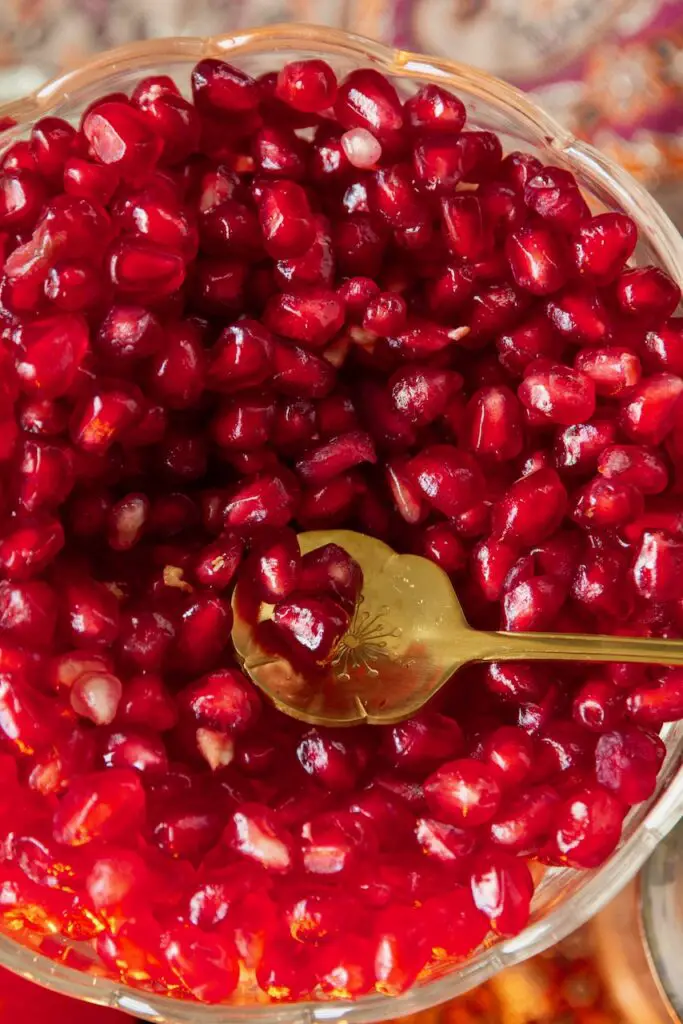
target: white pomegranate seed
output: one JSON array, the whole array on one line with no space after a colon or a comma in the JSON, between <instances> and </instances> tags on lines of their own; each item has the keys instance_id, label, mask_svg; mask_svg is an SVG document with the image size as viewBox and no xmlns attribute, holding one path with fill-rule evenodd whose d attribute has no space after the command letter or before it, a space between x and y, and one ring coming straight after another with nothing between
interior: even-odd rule
<instances>
[{"instance_id":1,"label":"white pomegranate seed","mask_svg":"<svg viewBox=\"0 0 683 1024\"><path fill-rule=\"evenodd\" d=\"M204 728L199 728L196 733L197 745L200 752L209 765L212 771L228 765L234 760L235 748L233 739L227 734Z\"/></svg>"},{"instance_id":2,"label":"white pomegranate seed","mask_svg":"<svg viewBox=\"0 0 683 1024\"><path fill-rule=\"evenodd\" d=\"M381 159L382 149L380 142L365 128L354 128L344 133L341 137L341 145L350 163L360 169L370 169Z\"/></svg>"},{"instance_id":3,"label":"white pomegranate seed","mask_svg":"<svg viewBox=\"0 0 683 1024\"><path fill-rule=\"evenodd\" d=\"M122 694L122 685L119 679L110 673L93 671L79 676L75 681L70 692L70 699L73 710L82 717L88 718L98 725L108 725L114 720Z\"/></svg>"}]
</instances>

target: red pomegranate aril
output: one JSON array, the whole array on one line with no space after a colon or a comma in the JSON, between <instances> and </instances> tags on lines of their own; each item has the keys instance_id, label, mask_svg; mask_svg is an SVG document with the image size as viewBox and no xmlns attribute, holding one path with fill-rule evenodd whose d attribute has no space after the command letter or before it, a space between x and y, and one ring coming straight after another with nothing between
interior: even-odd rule
<instances>
[{"instance_id":1,"label":"red pomegranate aril","mask_svg":"<svg viewBox=\"0 0 683 1024\"><path fill-rule=\"evenodd\" d=\"M643 500L641 492L631 485L618 480L607 480L600 476L594 478L574 496L574 505L571 515L575 522L587 529L615 528L635 519L643 512Z\"/></svg>"},{"instance_id":2,"label":"red pomegranate aril","mask_svg":"<svg viewBox=\"0 0 683 1024\"><path fill-rule=\"evenodd\" d=\"M315 240L315 222L306 193L302 187L294 182L283 180L267 185L258 206L259 220L266 250L274 259L284 259L302 255Z\"/></svg>"},{"instance_id":3,"label":"red pomegranate aril","mask_svg":"<svg viewBox=\"0 0 683 1024\"><path fill-rule=\"evenodd\" d=\"M549 629L554 623L567 595L567 586L555 576L547 575L539 575L520 582L508 589L504 594L501 620L503 629L509 631L520 631L524 632Z\"/></svg>"},{"instance_id":4,"label":"red pomegranate aril","mask_svg":"<svg viewBox=\"0 0 683 1024\"><path fill-rule=\"evenodd\" d=\"M165 775L169 769L168 757L162 738L149 729L142 727L136 729L115 727L106 738L106 742L102 750L102 762L108 768L130 768L148 777Z\"/></svg>"},{"instance_id":5,"label":"red pomegranate aril","mask_svg":"<svg viewBox=\"0 0 683 1024\"><path fill-rule=\"evenodd\" d=\"M320 113L333 105L336 96L337 88L336 77L333 70L325 61L318 59L291 61L278 73L275 91L276 97L296 110L306 113Z\"/></svg>"},{"instance_id":6,"label":"red pomegranate aril","mask_svg":"<svg viewBox=\"0 0 683 1024\"><path fill-rule=\"evenodd\" d=\"M239 976L239 965L236 949L224 938L206 934L189 926L184 928L176 927L164 937L164 955L171 969L186 990L201 1003L217 1004L227 1001L237 987Z\"/></svg>"},{"instance_id":7,"label":"red pomegranate aril","mask_svg":"<svg viewBox=\"0 0 683 1024\"><path fill-rule=\"evenodd\" d=\"M339 86L334 104L334 112L343 129L366 128L382 142L392 141L403 126L403 114L400 101L395 89L383 75L372 69L358 69L350 73Z\"/></svg>"},{"instance_id":8,"label":"red pomegranate aril","mask_svg":"<svg viewBox=\"0 0 683 1024\"><path fill-rule=\"evenodd\" d=\"M611 397L618 396L639 382L641 375L641 364L637 356L629 349L610 348L588 349L580 352L574 362L574 367L590 378L594 383L597 395Z\"/></svg>"},{"instance_id":9,"label":"red pomegranate aril","mask_svg":"<svg viewBox=\"0 0 683 1024\"><path fill-rule=\"evenodd\" d=\"M328 591L349 611L353 611L359 599L363 584L363 575L360 566L346 551L335 544L326 544L303 555L298 583L299 592L315 594Z\"/></svg>"},{"instance_id":10,"label":"red pomegranate aril","mask_svg":"<svg viewBox=\"0 0 683 1024\"><path fill-rule=\"evenodd\" d=\"M120 180L120 176L114 165L101 165L74 155L67 159L64 166L64 189L67 194L94 202L107 204L116 190Z\"/></svg>"},{"instance_id":11,"label":"red pomegranate aril","mask_svg":"<svg viewBox=\"0 0 683 1024\"><path fill-rule=\"evenodd\" d=\"M228 643L233 620L231 606L225 599L214 593L191 594L183 612L176 636L176 651L186 672L196 673L209 670L215 666Z\"/></svg>"},{"instance_id":12,"label":"red pomegranate aril","mask_svg":"<svg viewBox=\"0 0 683 1024\"><path fill-rule=\"evenodd\" d=\"M625 809L624 805L606 789L600 786L587 787L562 803L556 810L553 829L547 852L556 863L582 868L597 867L612 853L619 840Z\"/></svg>"},{"instance_id":13,"label":"red pomegranate aril","mask_svg":"<svg viewBox=\"0 0 683 1024\"><path fill-rule=\"evenodd\" d=\"M257 539L245 571L251 578L261 600L274 604L287 597L296 589L300 574L301 564L301 555L296 535L292 529L286 528L269 534L265 537Z\"/></svg>"},{"instance_id":14,"label":"red pomegranate aril","mask_svg":"<svg viewBox=\"0 0 683 1024\"><path fill-rule=\"evenodd\" d=\"M472 507L481 493L483 481L481 472L473 457L449 445L437 444L427 448L411 459L408 468L427 501L436 509L450 518Z\"/></svg>"},{"instance_id":15,"label":"red pomegranate aril","mask_svg":"<svg viewBox=\"0 0 683 1024\"><path fill-rule=\"evenodd\" d=\"M0 570L9 580L25 580L40 574L55 558L64 545L64 532L60 521L47 514L42 514L33 517L11 522L0 533Z\"/></svg>"},{"instance_id":16,"label":"red pomegranate aril","mask_svg":"<svg viewBox=\"0 0 683 1024\"><path fill-rule=\"evenodd\" d=\"M257 84L249 75L230 64L215 58L206 58L198 63L193 70L191 80L193 97L196 104L200 109L207 109L219 112L239 113L252 110L259 104L260 92Z\"/></svg>"},{"instance_id":17,"label":"red pomegranate aril","mask_svg":"<svg viewBox=\"0 0 683 1024\"><path fill-rule=\"evenodd\" d=\"M680 574L683 569L683 544L663 532L646 530L643 534L639 545L634 551L632 571L634 585L639 594L646 600L662 602L674 600L680 595Z\"/></svg>"},{"instance_id":18,"label":"red pomegranate aril","mask_svg":"<svg viewBox=\"0 0 683 1024\"><path fill-rule=\"evenodd\" d=\"M106 771L77 777L72 780L55 813L53 825L54 836L57 841L71 846L81 846L100 839L105 840L114 839L127 834L131 828L139 827L145 808L145 794L136 774L126 769L110 769Z\"/></svg>"},{"instance_id":19,"label":"red pomegranate aril","mask_svg":"<svg viewBox=\"0 0 683 1024\"><path fill-rule=\"evenodd\" d=\"M460 99L434 83L423 86L404 103L404 114L411 128L435 133L458 134L464 126L466 118L466 108Z\"/></svg>"},{"instance_id":20,"label":"red pomegranate aril","mask_svg":"<svg viewBox=\"0 0 683 1024\"><path fill-rule=\"evenodd\" d=\"M169 692L165 690L162 678L149 672L129 678L124 688L117 712L117 721L123 725L143 725L160 732L170 729L177 723L178 714L176 705Z\"/></svg>"},{"instance_id":21,"label":"red pomegranate aril","mask_svg":"<svg viewBox=\"0 0 683 1024\"><path fill-rule=\"evenodd\" d=\"M505 461L516 457L522 449L523 439L520 405L515 395L509 388L502 386L492 386L479 389L470 399L466 410L469 447L480 456L487 456L498 461Z\"/></svg>"},{"instance_id":22,"label":"red pomegranate aril","mask_svg":"<svg viewBox=\"0 0 683 1024\"><path fill-rule=\"evenodd\" d=\"M76 131L69 123L60 118L52 117L45 117L37 121L32 128L30 142L36 168L44 178L52 179L57 183L61 177L65 163L73 148L76 140Z\"/></svg>"},{"instance_id":23,"label":"red pomegranate aril","mask_svg":"<svg viewBox=\"0 0 683 1024\"><path fill-rule=\"evenodd\" d=\"M26 170L11 171L0 174L0 229L14 231L33 227L46 198L45 184L37 174Z\"/></svg>"},{"instance_id":24,"label":"red pomegranate aril","mask_svg":"<svg viewBox=\"0 0 683 1024\"><path fill-rule=\"evenodd\" d=\"M622 717L622 706L623 702L619 693L612 684L596 677L585 682L575 696L572 705L572 715L575 722L585 728L595 732L605 732L615 726Z\"/></svg>"},{"instance_id":25,"label":"red pomegranate aril","mask_svg":"<svg viewBox=\"0 0 683 1024\"><path fill-rule=\"evenodd\" d=\"M424 920L419 910L413 907L392 906L381 912L376 919L372 942L374 949L374 965L375 987L381 995L396 996L404 992L414 983L428 958L429 950L424 931Z\"/></svg>"},{"instance_id":26,"label":"red pomegranate aril","mask_svg":"<svg viewBox=\"0 0 683 1024\"><path fill-rule=\"evenodd\" d=\"M527 181L524 188L524 200L527 206L545 220L562 229L570 231L589 216L589 209L578 188L575 178L570 172L558 167L546 166L538 174Z\"/></svg>"},{"instance_id":27,"label":"red pomegranate aril","mask_svg":"<svg viewBox=\"0 0 683 1024\"><path fill-rule=\"evenodd\" d=\"M643 379L624 395L622 400L620 421L621 427L631 440L647 444L659 444L673 428L681 406L680 398L683 391L683 379L670 374L660 373Z\"/></svg>"},{"instance_id":28,"label":"red pomegranate aril","mask_svg":"<svg viewBox=\"0 0 683 1024\"><path fill-rule=\"evenodd\" d=\"M536 295L546 295L557 291L564 286L569 276L566 251L562 241L546 225L528 222L508 236L505 245L505 250L516 285Z\"/></svg>"},{"instance_id":29,"label":"red pomegranate aril","mask_svg":"<svg viewBox=\"0 0 683 1024\"><path fill-rule=\"evenodd\" d=\"M552 827L554 810L560 799L554 788L546 785L532 787L519 793L511 802L507 803L502 811L490 822L489 831L491 841L495 846L519 855L530 855L538 852Z\"/></svg>"},{"instance_id":30,"label":"red pomegranate aril","mask_svg":"<svg viewBox=\"0 0 683 1024\"><path fill-rule=\"evenodd\" d=\"M569 343L584 345L603 345L611 336L614 330L609 314L596 290L569 288L548 301L545 306L545 312L554 329Z\"/></svg>"},{"instance_id":31,"label":"red pomegranate aril","mask_svg":"<svg viewBox=\"0 0 683 1024\"><path fill-rule=\"evenodd\" d=\"M594 381L586 374L578 370L574 370L562 364L540 360L527 366L524 379L517 390L518 398L527 409L541 420L566 425L589 420L595 411L596 401L596 393Z\"/></svg>"},{"instance_id":32,"label":"red pomegranate aril","mask_svg":"<svg viewBox=\"0 0 683 1024\"><path fill-rule=\"evenodd\" d=\"M325 665L334 656L340 641L348 629L350 621L349 615L340 604L326 596L319 597L295 594L276 605L272 620L297 656L312 659L316 664Z\"/></svg>"},{"instance_id":33,"label":"red pomegranate aril","mask_svg":"<svg viewBox=\"0 0 683 1024\"><path fill-rule=\"evenodd\" d=\"M516 481L501 500L494 506L492 517L493 534L496 539L510 544L529 545L543 540L556 531L564 516L567 505L567 493L558 474L552 469L541 469Z\"/></svg>"},{"instance_id":34,"label":"red pomegranate aril","mask_svg":"<svg viewBox=\"0 0 683 1024\"><path fill-rule=\"evenodd\" d=\"M43 398L55 398L65 394L71 386L88 347L88 328L83 318L75 314L62 314L25 323L19 328L17 339L16 372L22 388L29 395L37 395Z\"/></svg>"},{"instance_id":35,"label":"red pomegranate aril","mask_svg":"<svg viewBox=\"0 0 683 1024\"><path fill-rule=\"evenodd\" d=\"M465 193L450 197L443 198L441 202L441 212L445 237L449 250L458 258L473 262L484 257L492 247L493 240L480 203L476 196Z\"/></svg>"},{"instance_id":36,"label":"red pomegranate aril","mask_svg":"<svg viewBox=\"0 0 683 1024\"><path fill-rule=\"evenodd\" d=\"M470 878L471 890L475 905L488 919L493 930L501 936L518 934L528 922L534 885L529 869L524 861L503 850L494 850L488 853L482 853L477 856Z\"/></svg>"},{"instance_id":37,"label":"red pomegranate aril","mask_svg":"<svg viewBox=\"0 0 683 1024\"><path fill-rule=\"evenodd\" d=\"M612 732L605 732L598 741L595 753L595 768L597 781L626 805L638 804L651 796L655 788L657 775L666 749L659 737L632 727L624 726Z\"/></svg>"},{"instance_id":38,"label":"red pomegranate aril","mask_svg":"<svg viewBox=\"0 0 683 1024\"><path fill-rule=\"evenodd\" d=\"M626 709L629 717L639 725L657 728L670 721L676 721L682 717L681 708L683 704L683 673L679 670L673 669L664 674L659 686L640 685L631 690L626 700Z\"/></svg>"},{"instance_id":39,"label":"red pomegranate aril","mask_svg":"<svg viewBox=\"0 0 683 1024\"><path fill-rule=\"evenodd\" d=\"M520 728L509 726L502 726L490 734L484 745L484 756L486 761L498 771L500 785L505 790L518 786L528 777L534 758L534 745L530 737Z\"/></svg>"},{"instance_id":40,"label":"red pomegranate aril","mask_svg":"<svg viewBox=\"0 0 683 1024\"><path fill-rule=\"evenodd\" d=\"M266 472L244 481L226 502L224 523L227 528L266 526L278 527L287 525L293 516L298 499L298 493L290 480L279 474Z\"/></svg>"},{"instance_id":41,"label":"red pomegranate aril","mask_svg":"<svg viewBox=\"0 0 683 1024\"><path fill-rule=\"evenodd\" d=\"M425 781L425 797L432 812L440 819L461 828L475 828L487 821L495 814L500 801L501 791L496 771L490 767L472 759L462 759L445 763Z\"/></svg>"},{"instance_id":42,"label":"red pomegranate aril","mask_svg":"<svg viewBox=\"0 0 683 1024\"><path fill-rule=\"evenodd\" d=\"M144 116L129 104L113 102L102 102L88 112L83 119L82 130L90 145L92 153L101 164L115 166L125 179L134 182L142 180L151 173L161 153L162 143Z\"/></svg>"},{"instance_id":43,"label":"red pomegranate aril","mask_svg":"<svg viewBox=\"0 0 683 1024\"><path fill-rule=\"evenodd\" d=\"M668 372L679 376L683 374L683 317L674 317L662 325L646 333L644 341L644 350L641 355L647 370Z\"/></svg>"},{"instance_id":44,"label":"red pomegranate aril","mask_svg":"<svg viewBox=\"0 0 683 1024\"><path fill-rule=\"evenodd\" d=\"M633 221L625 215L617 213L605 213L586 220L578 227L571 241L572 259L580 275L600 286L608 284L616 278L634 251L637 239L637 229Z\"/></svg>"},{"instance_id":45,"label":"red pomegranate aril","mask_svg":"<svg viewBox=\"0 0 683 1024\"><path fill-rule=\"evenodd\" d=\"M494 339L500 364L510 373L516 376L521 376L528 365L537 359L548 358L554 361L562 357L562 344L556 332L552 330L546 318L537 317L504 330Z\"/></svg>"},{"instance_id":46,"label":"red pomegranate aril","mask_svg":"<svg viewBox=\"0 0 683 1024\"><path fill-rule=\"evenodd\" d=\"M96 390L75 408L70 425L71 439L79 448L88 453L103 455L140 417L142 412L140 392L133 386L109 382L108 386Z\"/></svg>"},{"instance_id":47,"label":"red pomegranate aril","mask_svg":"<svg viewBox=\"0 0 683 1024\"><path fill-rule=\"evenodd\" d=\"M444 412L450 398L462 385L462 378L452 371L438 369L427 364L423 365L414 363L409 366L397 370L388 381L392 403L396 411L415 426L425 426L433 421Z\"/></svg>"},{"instance_id":48,"label":"red pomegranate aril","mask_svg":"<svg viewBox=\"0 0 683 1024\"><path fill-rule=\"evenodd\" d=\"M553 461L556 468L576 475L594 472L599 467L603 454L617 440L617 423L613 420L604 420L595 418L591 422L574 424L559 431L556 436L553 448Z\"/></svg>"},{"instance_id":49,"label":"red pomegranate aril","mask_svg":"<svg viewBox=\"0 0 683 1024\"><path fill-rule=\"evenodd\" d=\"M372 440L365 431L352 431L337 436L324 443L313 448L296 462L296 472L307 485L321 485L343 472L365 462L375 463L377 458Z\"/></svg>"},{"instance_id":50,"label":"red pomegranate aril","mask_svg":"<svg viewBox=\"0 0 683 1024\"><path fill-rule=\"evenodd\" d=\"M146 885L149 884L149 873L143 858L133 851L113 847L93 861L84 886L90 899L97 910L112 910L126 906L132 909L132 900L141 898Z\"/></svg>"},{"instance_id":51,"label":"red pomegranate aril","mask_svg":"<svg viewBox=\"0 0 683 1024\"><path fill-rule=\"evenodd\" d=\"M328 289L311 287L299 290L295 293L285 292L272 297L268 304L264 314L265 323L272 331L302 344L308 348L318 349L324 347L342 327L344 320L344 312L343 303L333 291Z\"/></svg>"},{"instance_id":52,"label":"red pomegranate aril","mask_svg":"<svg viewBox=\"0 0 683 1024\"><path fill-rule=\"evenodd\" d=\"M656 320L665 320L673 314L681 299L681 289L666 273L654 266L646 266L626 270L621 274L615 284L615 297L623 312L632 316L648 316Z\"/></svg>"}]
</instances>

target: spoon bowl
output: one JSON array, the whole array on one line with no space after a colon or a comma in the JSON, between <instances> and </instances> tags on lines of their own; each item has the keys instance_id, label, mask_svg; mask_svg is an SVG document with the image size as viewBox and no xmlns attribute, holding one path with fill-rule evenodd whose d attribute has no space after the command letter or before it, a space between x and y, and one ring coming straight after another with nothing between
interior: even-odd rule
<instances>
[{"instance_id":1,"label":"spoon bowl","mask_svg":"<svg viewBox=\"0 0 683 1024\"><path fill-rule=\"evenodd\" d=\"M448 575L433 562L420 556L398 554L383 542L363 534L343 529L300 533L299 542L302 555L330 543L342 547L360 564L364 577L363 591L348 631L342 639L330 663L321 668L298 665L281 646L271 642L273 631L268 628L274 610L271 604L250 605L243 583L236 587L233 598L233 644L245 672L282 712L311 724L327 726L386 725L406 719L423 707L460 667L473 662L528 660L606 661L683 664L683 642L632 637L537 633L511 633L474 630L467 622Z\"/></svg>"}]
</instances>

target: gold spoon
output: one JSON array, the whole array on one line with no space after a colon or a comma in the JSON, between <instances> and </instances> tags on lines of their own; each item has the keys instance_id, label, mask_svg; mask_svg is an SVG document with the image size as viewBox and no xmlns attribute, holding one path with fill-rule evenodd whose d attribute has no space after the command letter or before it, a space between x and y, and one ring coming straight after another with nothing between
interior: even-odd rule
<instances>
[{"instance_id":1,"label":"gold spoon","mask_svg":"<svg viewBox=\"0 0 683 1024\"><path fill-rule=\"evenodd\" d=\"M232 633L234 647L246 673L285 714L310 723L327 726L395 723L413 715L463 666L472 662L527 660L683 664L683 641L588 635L541 633L512 633L475 630L468 625L447 574L427 558L398 554L379 540L352 531L330 530L301 533L298 540L303 554L330 543L343 547L361 566L364 576L364 589L349 630L340 643L333 662L318 672L302 674L285 656L268 652L257 637L256 625L271 619L273 606L264 604L247 612L243 589L237 586L233 598L234 623Z\"/></svg>"}]
</instances>

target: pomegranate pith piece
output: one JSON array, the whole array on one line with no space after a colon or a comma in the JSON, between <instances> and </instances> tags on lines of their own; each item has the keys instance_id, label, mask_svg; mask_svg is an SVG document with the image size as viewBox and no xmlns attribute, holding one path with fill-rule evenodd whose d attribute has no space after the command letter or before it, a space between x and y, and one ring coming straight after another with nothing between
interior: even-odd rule
<instances>
[{"instance_id":1,"label":"pomegranate pith piece","mask_svg":"<svg viewBox=\"0 0 683 1024\"><path fill-rule=\"evenodd\" d=\"M0 178L0 810L4 880L0 927L57 955L75 941L110 980L204 1005L345 999L400 994L434 970L452 970L483 945L525 929L534 892L530 861L578 869L599 867L618 845L626 811L653 798L666 748L657 731L683 719L683 671L660 666L505 663L469 666L452 678L434 703L403 722L328 730L286 717L248 680L231 642L232 621L256 615L269 658L289 661L295 681L332 687L358 652L369 680L389 623L371 607L373 582L327 530L372 534L401 555L426 556L449 575L474 628L678 637L683 629L683 336L679 286L659 267L638 265L638 227L620 211L595 215L572 173L524 152L504 153L497 135L468 124L468 108L444 86L387 79L377 68L344 68L310 53L258 75L211 55L195 65L186 90L166 74L139 75L133 91L96 97L76 125L48 115L5 151Z\"/></svg>"}]
</instances>

